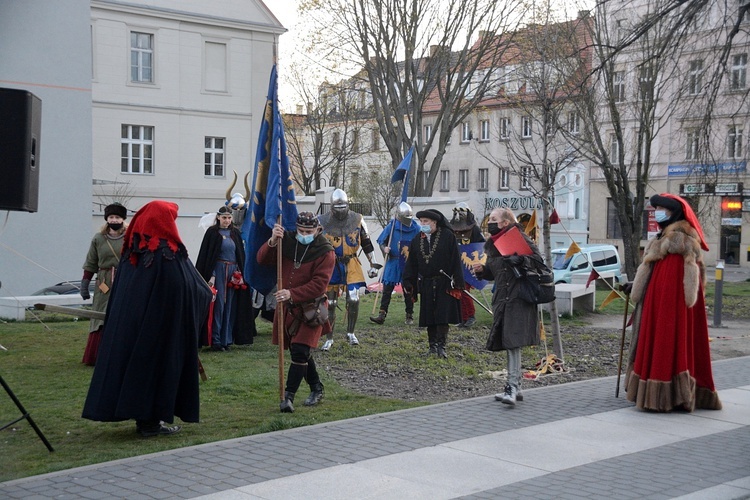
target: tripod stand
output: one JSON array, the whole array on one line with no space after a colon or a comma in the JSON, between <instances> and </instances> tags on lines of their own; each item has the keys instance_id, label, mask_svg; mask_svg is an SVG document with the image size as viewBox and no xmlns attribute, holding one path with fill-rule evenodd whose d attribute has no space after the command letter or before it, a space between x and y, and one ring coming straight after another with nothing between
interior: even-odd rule
<instances>
[{"instance_id":1,"label":"tripod stand","mask_svg":"<svg viewBox=\"0 0 750 500\"><path fill-rule=\"evenodd\" d=\"M1 431L21 420L26 419L50 452L55 451L49 442L20 402L11 389L0 375L0 383L11 398L20 411L22 416L15 420L1 427L0 430Z\"/></svg>"}]
</instances>

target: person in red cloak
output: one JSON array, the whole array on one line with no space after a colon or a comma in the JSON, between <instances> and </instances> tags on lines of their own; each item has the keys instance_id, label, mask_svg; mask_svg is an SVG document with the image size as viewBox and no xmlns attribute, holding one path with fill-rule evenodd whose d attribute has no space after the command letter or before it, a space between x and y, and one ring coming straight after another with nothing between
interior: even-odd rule
<instances>
[{"instance_id":1,"label":"person in red cloak","mask_svg":"<svg viewBox=\"0 0 750 500\"><path fill-rule=\"evenodd\" d=\"M198 334L206 319L212 295L209 287L190 261L175 224L178 208L176 204L163 201L152 201L137 211L125 234L117 278L112 287L100 350L83 410L83 418L98 421L112 422L135 419L137 432L144 437L172 434L180 430L180 426L168 426L176 416L185 422L199 422Z\"/></svg>"},{"instance_id":2,"label":"person in red cloak","mask_svg":"<svg viewBox=\"0 0 750 500\"><path fill-rule=\"evenodd\" d=\"M713 382L706 311L704 302L705 270L702 251L708 250L701 227L693 210L685 200L672 194L662 193L651 198L650 203L655 209L655 216L661 230L646 246L642 262L637 271L631 290L631 297L636 306L626 382L627 399L634 402L639 409L663 412L678 410L692 412L695 408L720 410L722 406Z\"/></svg>"}]
</instances>

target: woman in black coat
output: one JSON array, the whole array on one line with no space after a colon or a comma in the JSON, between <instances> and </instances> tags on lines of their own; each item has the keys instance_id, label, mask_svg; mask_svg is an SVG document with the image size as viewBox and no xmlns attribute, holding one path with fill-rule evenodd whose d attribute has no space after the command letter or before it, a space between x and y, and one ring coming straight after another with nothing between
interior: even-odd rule
<instances>
[{"instance_id":1,"label":"woman in black coat","mask_svg":"<svg viewBox=\"0 0 750 500\"><path fill-rule=\"evenodd\" d=\"M244 244L239 230L233 226L231 211L223 205L217 212L217 217L213 226L209 227L204 236L196 263L197 270L209 284L216 288L217 292L214 304L211 339L209 340L206 324L199 338L199 346L211 345L213 350L224 351L232 344L252 344L255 333L254 319L252 314L251 293L246 283L240 285L232 275L238 271L242 273L245 263L245 255Z\"/></svg>"},{"instance_id":2,"label":"woman in black coat","mask_svg":"<svg viewBox=\"0 0 750 500\"><path fill-rule=\"evenodd\" d=\"M525 235L522 227L517 221L512 211L506 208L498 208L492 211L488 219L488 230L492 237L485 243L486 265L474 264L474 272L479 279L494 280L494 289L492 302L493 310L493 324L487 342L486 348L491 351L506 350L508 358L508 380L503 393L496 395L495 399L511 406L524 399L519 389L522 378L521 349L525 346L537 345L540 341L538 305L519 299L520 284L519 275L526 269L536 269L544 265L542 256L534 243ZM532 251L531 255L501 255L494 242L513 227L517 227Z\"/></svg>"},{"instance_id":3,"label":"woman in black coat","mask_svg":"<svg viewBox=\"0 0 750 500\"><path fill-rule=\"evenodd\" d=\"M420 306L419 327L427 327L429 346L428 355L435 354L443 358L447 357L445 349L449 324L461 323L460 297L465 285L457 241L445 217L436 209L427 209L416 214L421 226L421 234L411 241L402 280L405 291L414 296L414 290L420 294Z\"/></svg>"}]
</instances>

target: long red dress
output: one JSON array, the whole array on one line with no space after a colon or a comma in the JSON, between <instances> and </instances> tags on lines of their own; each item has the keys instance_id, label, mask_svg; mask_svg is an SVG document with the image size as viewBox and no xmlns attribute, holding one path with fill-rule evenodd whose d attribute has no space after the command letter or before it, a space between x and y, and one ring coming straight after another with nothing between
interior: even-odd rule
<instances>
[{"instance_id":1,"label":"long red dress","mask_svg":"<svg viewBox=\"0 0 750 500\"><path fill-rule=\"evenodd\" d=\"M657 241L647 247L644 262L639 269L634 286L634 297L642 297L642 302L638 304L640 316L636 323L637 341L627 376L627 399L635 402L638 408L656 411L669 411L676 409L692 411L696 408L721 409L721 403L716 392L712 376L707 319L704 300L704 272L697 240L693 240L688 223L675 223L667 228L661 241ZM640 292L635 289L640 286L646 286Z\"/></svg>"}]
</instances>

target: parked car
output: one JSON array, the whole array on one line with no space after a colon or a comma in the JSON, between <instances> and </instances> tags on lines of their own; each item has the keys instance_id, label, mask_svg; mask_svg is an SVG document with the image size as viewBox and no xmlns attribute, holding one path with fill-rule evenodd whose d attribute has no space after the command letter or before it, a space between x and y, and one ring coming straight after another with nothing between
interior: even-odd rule
<instances>
[{"instance_id":1,"label":"parked car","mask_svg":"<svg viewBox=\"0 0 750 500\"><path fill-rule=\"evenodd\" d=\"M74 294L78 295L80 292L81 283L80 279L75 281L68 281L62 282L46 287L31 294L32 296L43 295L65 295ZM93 297L96 280L92 280L89 285L89 294Z\"/></svg>"},{"instance_id":2,"label":"parked car","mask_svg":"<svg viewBox=\"0 0 750 500\"><path fill-rule=\"evenodd\" d=\"M581 251L566 259L567 248L559 248L551 250L553 263L554 283L572 283L572 275L590 275L593 268L600 272L614 271L617 282L622 281L621 264L618 251L613 245L580 245Z\"/></svg>"}]
</instances>

